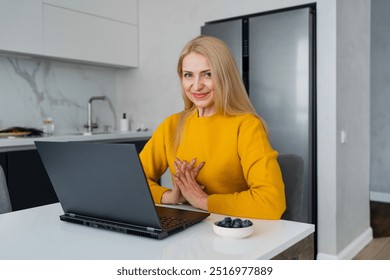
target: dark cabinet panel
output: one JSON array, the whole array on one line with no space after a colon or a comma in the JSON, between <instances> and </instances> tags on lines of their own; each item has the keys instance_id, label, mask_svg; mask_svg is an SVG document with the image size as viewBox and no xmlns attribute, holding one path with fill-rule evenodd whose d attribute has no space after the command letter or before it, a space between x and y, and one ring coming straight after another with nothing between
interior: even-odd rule
<instances>
[{"instance_id":1,"label":"dark cabinet panel","mask_svg":"<svg viewBox=\"0 0 390 280\"><path fill-rule=\"evenodd\" d=\"M3 168L4 174L7 174L6 156L6 153L0 153L0 166Z\"/></svg>"},{"instance_id":2,"label":"dark cabinet panel","mask_svg":"<svg viewBox=\"0 0 390 280\"><path fill-rule=\"evenodd\" d=\"M8 187L12 205L14 211L48 204L58 202L58 199L54 191L49 178L38 154L37 150L29 150L23 151L9 152L7 157L8 175Z\"/></svg>"}]
</instances>

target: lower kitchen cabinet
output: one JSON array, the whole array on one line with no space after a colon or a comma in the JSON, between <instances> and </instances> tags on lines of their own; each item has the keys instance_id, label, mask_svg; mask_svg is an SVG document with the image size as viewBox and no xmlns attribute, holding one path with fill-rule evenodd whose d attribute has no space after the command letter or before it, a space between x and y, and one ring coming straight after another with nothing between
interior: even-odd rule
<instances>
[{"instance_id":1,"label":"lower kitchen cabinet","mask_svg":"<svg viewBox=\"0 0 390 280\"><path fill-rule=\"evenodd\" d=\"M44 205L57 202L59 201L54 191L49 178L38 154L37 150L29 150L25 151L7 152L7 182L13 211Z\"/></svg>"},{"instance_id":2,"label":"lower kitchen cabinet","mask_svg":"<svg viewBox=\"0 0 390 280\"><path fill-rule=\"evenodd\" d=\"M3 169L5 175L7 171L6 170L6 153L0 153L0 165Z\"/></svg>"},{"instance_id":3,"label":"lower kitchen cabinet","mask_svg":"<svg viewBox=\"0 0 390 280\"><path fill-rule=\"evenodd\" d=\"M8 188L13 211L15 211L40 206L58 202L58 199L38 153L37 150L27 150L23 151L16 151L0 153L0 163L2 166L6 175ZM147 141L128 141L124 142L114 142L117 143L130 143L135 144L137 151L140 152Z\"/></svg>"}]
</instances>

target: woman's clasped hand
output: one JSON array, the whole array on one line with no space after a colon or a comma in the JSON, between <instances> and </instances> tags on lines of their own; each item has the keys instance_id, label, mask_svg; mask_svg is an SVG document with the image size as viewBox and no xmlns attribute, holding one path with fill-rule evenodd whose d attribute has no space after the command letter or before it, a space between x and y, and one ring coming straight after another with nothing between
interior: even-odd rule
<instances>
[{"instance_id":1,"label":"woman's clasped hand","mask_svg":"<svg viewBox=\"0 0 390 280\"><path fill-rule=\"evenodd\" d=\"M176 169L176 174L173 175L174 182L174 186L179 189L181 193L183 198L195 207L202 209L207 210L207 199L208 195L204 191L205 187L201 185L197 182L196 178L200 170L201 170L205 163L201 162L196 165L196 159L193 159L189 162L176 158L174 165Z\"/></svg>"}]
</instances>

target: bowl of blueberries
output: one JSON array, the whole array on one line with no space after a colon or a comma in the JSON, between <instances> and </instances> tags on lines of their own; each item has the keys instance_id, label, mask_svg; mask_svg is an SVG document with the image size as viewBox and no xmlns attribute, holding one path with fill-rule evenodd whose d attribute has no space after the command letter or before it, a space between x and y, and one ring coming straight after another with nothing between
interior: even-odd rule
<instances>
[{"instance_id":1,"label":"bowl of blueberries","mask_svg":"<svg viewBox=\"0 0 390 280\"><path fill-rule=\"evenodd\" d=\"M213 229L214 233L222 237L236 239L249 237L254 231L254 228L253 223L249 220L245 219L245 220L238 218L226 217L222 220L218 221L213 224Z\"/></svg>"}]
</instances>

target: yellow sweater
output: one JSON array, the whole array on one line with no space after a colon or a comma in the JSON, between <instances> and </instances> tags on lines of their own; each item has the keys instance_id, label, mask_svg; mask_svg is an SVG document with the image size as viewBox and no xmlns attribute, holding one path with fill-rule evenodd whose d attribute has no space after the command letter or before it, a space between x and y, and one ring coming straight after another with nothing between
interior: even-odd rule
<instances>
[{"instance_id":1,"label":"yellow sweater","mask_svg":"<svg viewBox=\"0 0 390 280\"><path fill-rule=\"evenodd\" d=\"M169 166L171 172L175 172L174 163L175 158L190 161L197 157L197 163L204 161L205 165L200 171L197 178L198 183L205 186L205 191L208 195L208 208L210 212L239 217L270 219L279 219L285 210L285 201L284 186L277 158L278 153L272 149L261 121L255 116L248 114L237 116L225 116L219 113L209 117L198 117L197 112L193 112L187 119L185 124L181 143L175 154L173 143L180 114L175 114L167 118L156 130L142 151L140 156L155 203L161 203L161 195L168 189L156 183Z\"/></svg>"}]
</instances>

